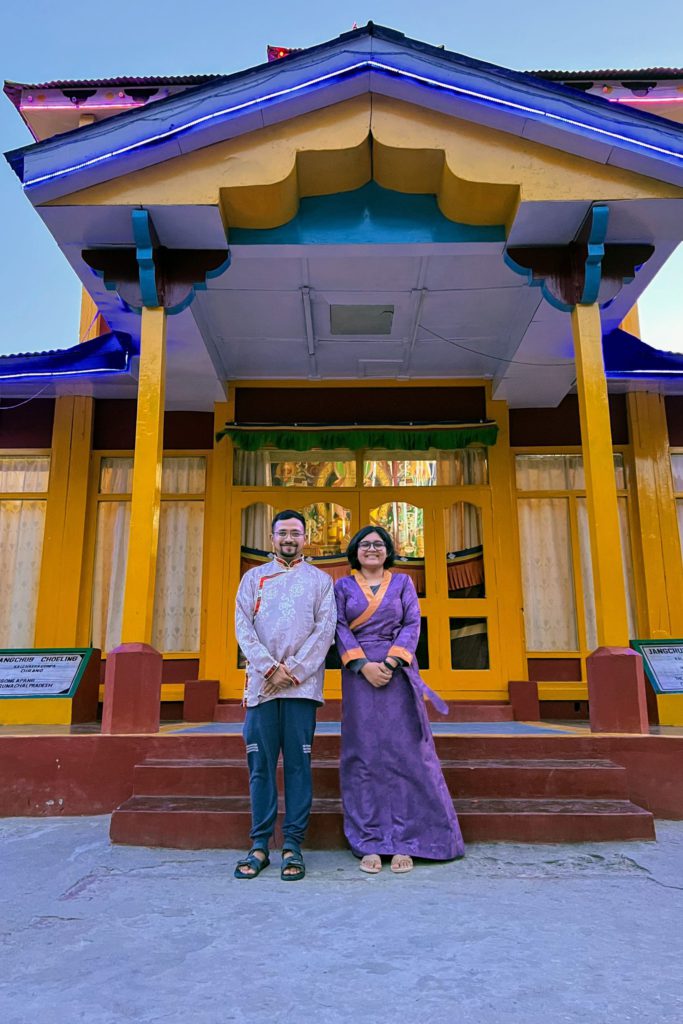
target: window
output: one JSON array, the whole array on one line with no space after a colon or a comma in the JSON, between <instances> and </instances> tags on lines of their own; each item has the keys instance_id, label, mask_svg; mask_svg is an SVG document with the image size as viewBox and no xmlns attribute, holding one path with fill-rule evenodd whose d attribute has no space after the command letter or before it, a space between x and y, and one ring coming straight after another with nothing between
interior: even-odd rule
<instances>
[{"instance_id":1,"label":"window","mask_svg":"<svg viewBox=\"0 0 683 1024\"><path fill-rule=\"evenodd\" d=\"M363 464L363 483L364 487L429 486L455 486L488 484L487 448L481 447L472 447L453 451L407 452L380 450L365 452Z\"/></svg>"},{"instance_id":2,"label":"window","mask_svg":"<svg viewBox=\"0 0 683 1024\"><path fill-rule=\"evenodd\" d=\"M671 452L671 463L676 505L678 523L681 546L683 552L683 452Z\"/></svg>"},{"instance_id":3,"label":"window","mask_svg":"<svg viewBox=\"0 0 683 1024\"><path fill-rule=\"evenodd\" d=\"M162 493L156 578L152 645L165 652L194 652L199 649L206 465L205 456L164 456L162 475ZM120 642L130 517L133 464L133 457L107 457L100 458L92 608L92 643L109 651Z\"/></svg>"},{"instance_id":4,"label":"window","mask_svg":"<svg viewBox=\"0 0 683 1024\"><path fill-rule=\"evenodd\" d=\"M0 590L0 647L29 647L33 646L43 544L50 465L49 455L0 455L0 563L3 568L3 584Z\"/></svg>"},{"instance_id":5,"label":"window","mask_svg":"<svg viewBox=\"0 0 683 1024\"><path fill-rule=\"evenodd\" d=\"M581 454L516 454L516 475L518 495L518 513L527 650L537 652L591 651L597 646L595 604L583 461ZM618 498L624 574L630 635L635 636L634 574L631 553L625 468L622 453L615 453L614 461Z\"/></svg>"},{"instance_id":6,"label":"window","mask_svg":"<svg viewBox=\"0 0 683 1024\"><path fill-rule=\"evenodd\" d=\"M270 487L308 487L331 488L354 487L356 483L356 463L354 454L348 450L295 452L273 449L264 449L252 452L235 449L234 456L233 481L235 485Z\"/></svg>"}]
</instances>

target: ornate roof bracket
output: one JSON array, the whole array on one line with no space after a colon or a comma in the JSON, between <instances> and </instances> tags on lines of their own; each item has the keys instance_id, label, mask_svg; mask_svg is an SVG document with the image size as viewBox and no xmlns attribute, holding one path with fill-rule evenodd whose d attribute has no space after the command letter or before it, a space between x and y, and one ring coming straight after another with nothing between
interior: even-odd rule
<instances>
[{"instance_id":1,"label":"ornate roof bracket","mask_svg":"<svg viewBox=\"0 0 683 1024\"><path fill-rule=\"evenodd\" d=\"M134 209L132 213L132 223L135 246L82 250L83 259L103 280L108 291L116 291L127 307L139 313L143 307L151 308L163 306L169 315L177 314L188 306L198 290L205 290L209 279L220 276L230 265L230 250L171 249L161 245L149 213L146 209Z\"/></svg>"},{"instance_id":2,"label":"ornate roof bracket","mask_svg":"<svg viewBox=\"0 0 683 1024\"><path fill-rule=\"evenodd\" d=\"M610 209L605 204L595 204L589 211L573 242L560 246L519 246L507 248L504 257L506 264L515 272L526 277L530 285L540 287L545 298L555 308L568 312L576 305L606 304L616 296L624 284L632 280L636 272L655 252L651 244L611 243L605 242Z\"/></svg>"}]
</instances>

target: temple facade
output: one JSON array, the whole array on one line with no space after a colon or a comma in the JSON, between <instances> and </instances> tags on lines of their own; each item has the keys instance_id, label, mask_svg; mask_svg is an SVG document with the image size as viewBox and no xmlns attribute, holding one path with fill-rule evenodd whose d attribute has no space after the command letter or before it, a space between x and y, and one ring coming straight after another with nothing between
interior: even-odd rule
<instances>
[{"instance_id":1,"label":"temple facade","mask_svg":"<svg viewBox=\"0 0 683 1024\"><path fill-rule=\"evenodd\" d=\"M5 85L36 141L6 155L26 194L84 286L79 336L68 349L0 358L0 558L6 570L0 598L0 648L100 648L105 655L122 644L149 644L164 655L162 699L172 713L190 679L219 679L221 700L239 699L245 673L233 630L233 599L242 572L269 559L271 515L285 508L300 510L307 521L307 557L335 577L347 573L346 545L357 527L382 524L396 538L398 569L412 575L421 601L423 629L418 657L427 683L450 701L507 702L510 681L533 680L548 717L586 715L588 656L598 647L624 649L635 638L683 638L683 357L655 350L639 339L637 299L683 238L683 72L516 72L455 54L371 25L232 76ZM663 724L683 724L682 696L658 696L655 713ZM331 653L325 695L339 698L341 673Z\"/></svg>"}]
</instances>

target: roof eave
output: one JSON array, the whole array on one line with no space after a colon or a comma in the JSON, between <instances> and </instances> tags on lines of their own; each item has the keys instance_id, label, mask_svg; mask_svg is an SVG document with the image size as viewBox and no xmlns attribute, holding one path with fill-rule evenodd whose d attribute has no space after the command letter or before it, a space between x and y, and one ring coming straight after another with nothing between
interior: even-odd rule
<instances>
[{"instance_id":1,"label":"roof eave","mask_svg":"<svg viewBox=\"0 0 683 1024\"><path fill-rule=\"evenodd\" d=\"M562 131L569 143L573 135L589 136L597 146L602 145L604 159L619 164L610 154L628 151L621 162L629 166L635 161L652 177L683 185L683 126L643 111L617 105L526 73L508 70L409 39L388 29L370 25L332 40L265 64L191 88L185 92L89 126L12 151L5 156L37 204L139 167L155 163L286 117L286 110L273 113L273 108L301 98L305 91L341 86L350 76L370 73L377 88L396 92L400 86L420 92L428 103L430 91L450 95L457 116L464 116L463 105L472 113L473 105L510 125L502 130L524 132L529 121ZM192 114L186 111L191 96Z\"/></svg>"}]
</instances>

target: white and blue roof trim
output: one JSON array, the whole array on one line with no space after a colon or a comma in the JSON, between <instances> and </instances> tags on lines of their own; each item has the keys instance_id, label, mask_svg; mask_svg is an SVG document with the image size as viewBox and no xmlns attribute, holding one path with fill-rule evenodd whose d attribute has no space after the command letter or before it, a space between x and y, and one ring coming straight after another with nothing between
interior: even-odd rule
<instances>
[{"instance_id":1,"label":"white and blue roof trim","mask_svg":"<svg viewBox=\"0 0 683 1024\"><path fill-rule=\"evenodd\" d=\"M49 381L65 378L89 378L96 379L104 375L130 374L132 358L139 353L139 346L128 333L113 331L67 349L0 356L0 382L18 382L43 379Z\"/></svg>"},{"instance_id":2,"label":"white and blue roof trim","mask_svg":"<svg viewBox=\"0 0 683 1024\"><path fill-rule=\"evenodd\" d=\"M654 380L669 381L675 379L683 380L683 354L659 350L648 345L640 339L621 329L617 328L603 335L603 352L607 379L618 380Z\"/></svg>"},{"instance_id":3,"label":"white and blue roof trim","mask_svg":"<svg viewBox=\"0 0 683 1024\"><path fill-rule=\"evenodd\" d=\"M292 54L284 59L218 79L153 104L8 153L6 157L36 204L275 122L370 90L447 109L460 118L477 107L477 120L542 142L562 131L564 149L683 186L683 126L522 72L517 72L412 40L397 32L370 24L331 41Z\"/></svg>"}]
</instances>

